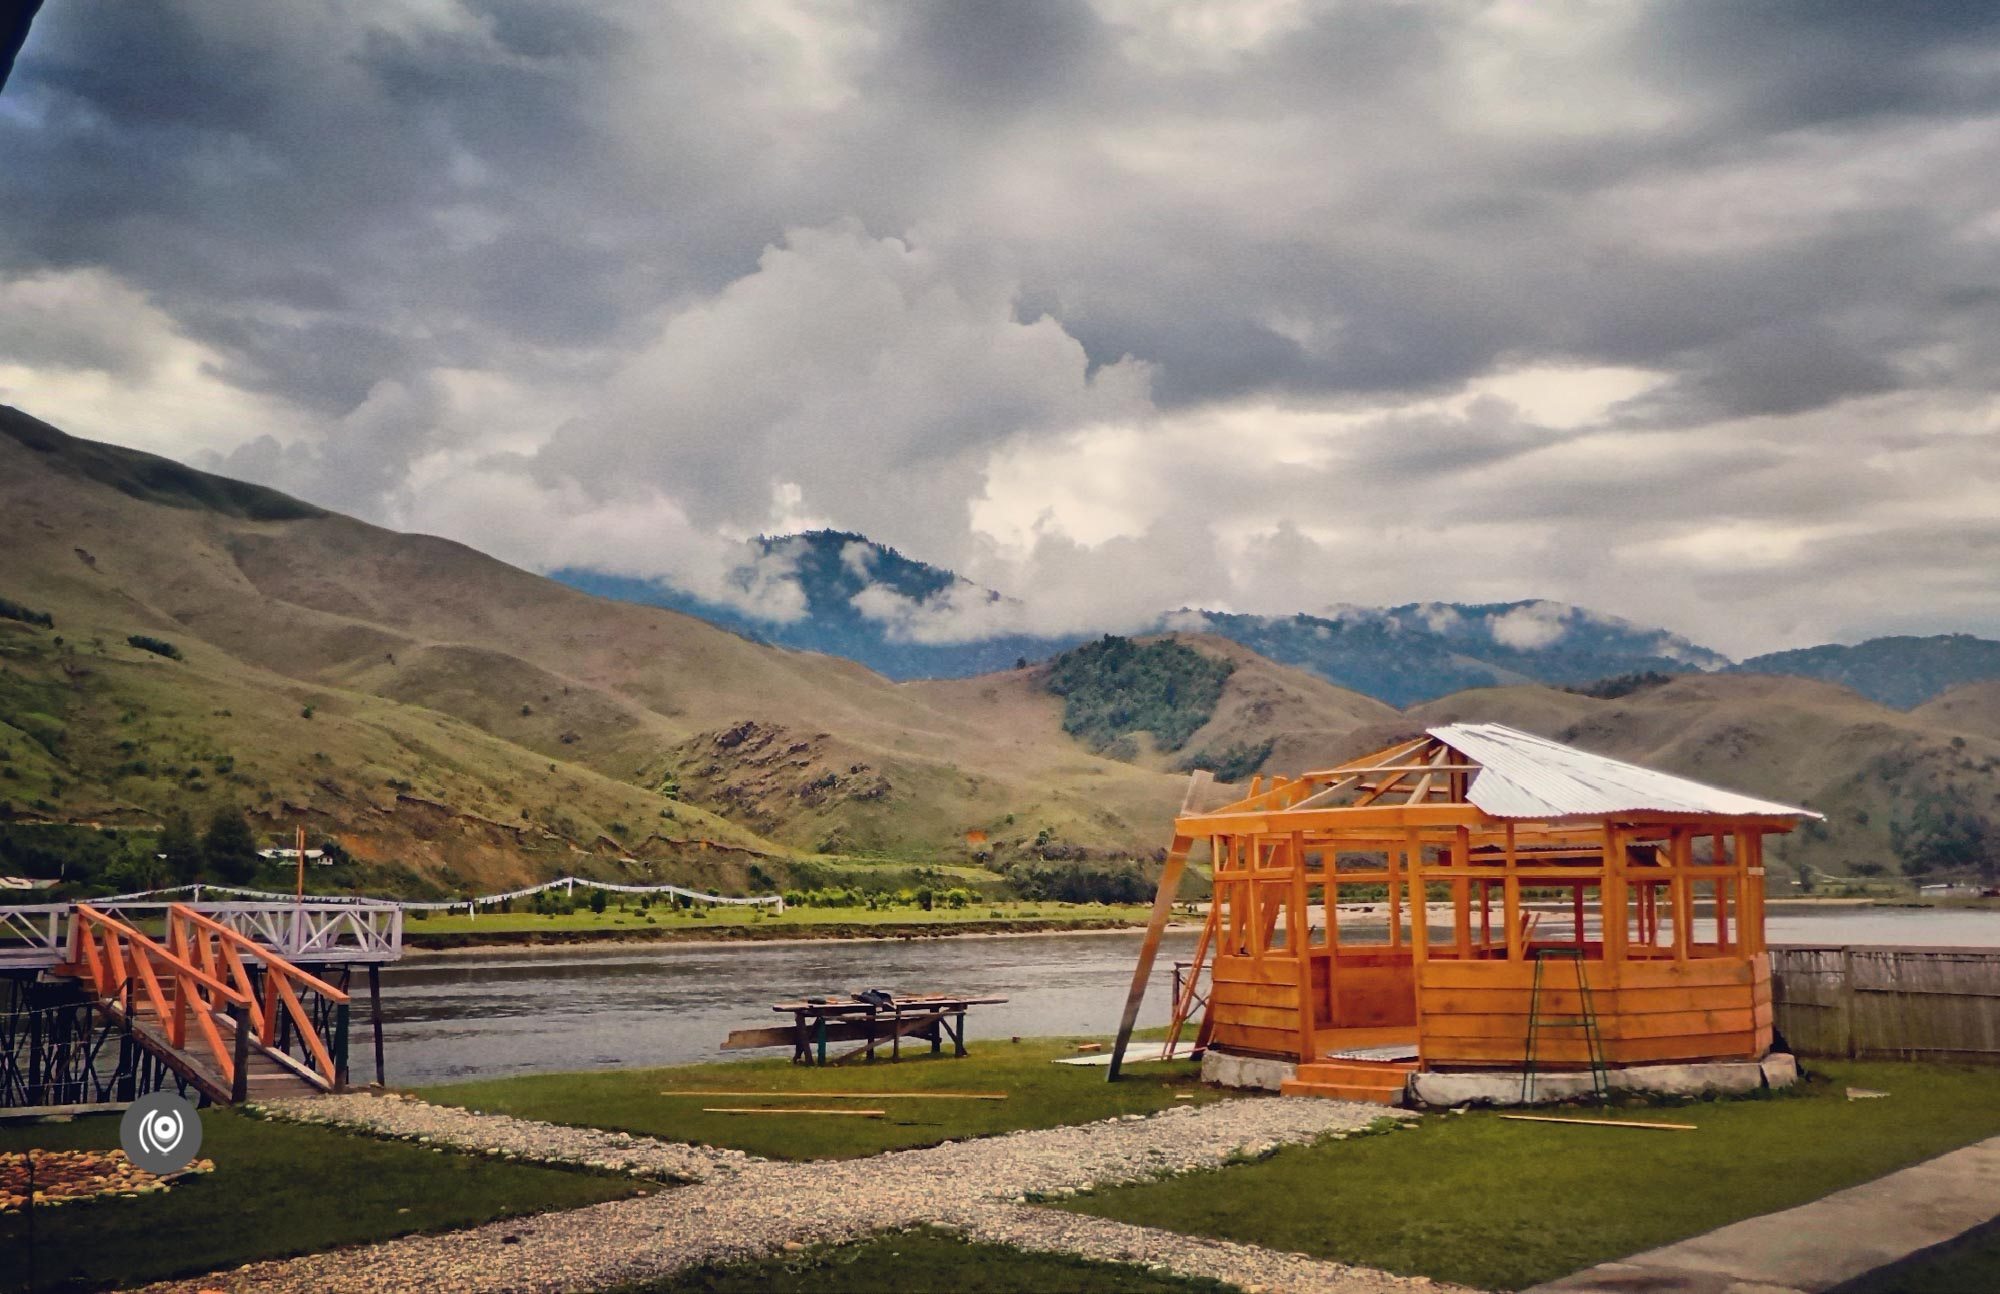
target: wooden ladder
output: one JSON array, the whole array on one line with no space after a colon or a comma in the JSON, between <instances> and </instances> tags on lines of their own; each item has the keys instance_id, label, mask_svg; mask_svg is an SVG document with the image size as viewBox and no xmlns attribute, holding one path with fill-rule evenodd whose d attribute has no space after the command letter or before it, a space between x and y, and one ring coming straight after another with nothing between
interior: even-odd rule
<instances>
[{"instance_id":1,"label":"wooden ladder","mask_svg":"<svg viewBox=\"0 0 2000 1294\"><path fill-rule=\"evenodd\" d=\"M1608 1072L1582 948L1545 948L1533 950L1534 967L1522 1082L1521 1103L1531 1103L1535 1093L1539 1044L1544 1033L1572 1034L1582 1037L1592 1077L1594 1098L1602 1103L1609 1097ZM1542 1010L1545 965L1552 960L1568 960L1574 965L1578 1010L1573 1014L1545 1015Z\"/></svg>"}]
</instances>

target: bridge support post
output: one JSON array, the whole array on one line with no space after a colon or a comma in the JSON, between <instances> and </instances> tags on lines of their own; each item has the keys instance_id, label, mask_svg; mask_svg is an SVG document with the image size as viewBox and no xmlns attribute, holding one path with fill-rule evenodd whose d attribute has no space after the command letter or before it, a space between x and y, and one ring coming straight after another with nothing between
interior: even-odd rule
<instances>
[{"instance_id":1,"label":"bridge support post","mask_svg":"<svg viewBox=\"0 0 2000 1294\"><path fill-rule=\"evenodd\" d=\"M348 1088L350 1079L349 1056L350 1005L343 1000L335 1007L335 1031L331 1053L334 1069L334 1091L344 1091Z\"/></svg>"},{"instance_id":2,"label":"bridge support post","mask_svg":"<svg viewBox=\"0 0 2000 1294\"><path fill-rule=\"evenodd\" d=\"M232 1005L228 1012L234 1024L233 1057L233 1069L231 1087L231 1104L242 1104L247 1096L248 1063L250 1024L247 1010L239 1005Z\"/></svg>"},{"instance_id":3,"label":"bridge support post","mask_svg":"<svg viewBox=\"0 0 2000 1294\"><path fill-rule=\"evenodd\" d=\"M368 975L375 1075L375 1082L378 1087L386 1086L384 1054L384 1041L380 986L380 965L371 961L368 965Z\"/></svg>"}]
</instances>

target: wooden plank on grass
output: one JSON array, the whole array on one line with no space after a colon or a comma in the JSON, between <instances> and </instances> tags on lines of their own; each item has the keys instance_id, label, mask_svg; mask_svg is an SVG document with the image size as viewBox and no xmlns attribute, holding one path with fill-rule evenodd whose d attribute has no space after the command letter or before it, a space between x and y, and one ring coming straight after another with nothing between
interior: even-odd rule
<instances>
[{"instance_id":1,"label":"wooden plank on grass","mask_svg":"<svg viewBox=\"0 0 2000 1294\"><path fill-rule=\"evenodd\" d=\"M726 1090L664 1090L659 1094L667 1096L708 1097L740 1097L762 1099L930 1099L998 1101L1008 1099L1008 1092L923 1091L883 1092L839 1092L806 1090L793 1092Z\"/></svg>"},{"instance_id":2,"label":"wooden plank on grass","mask_svg":"<svg viewBox=\"0 0 2000 1294\"><path fill-rule=\"evenodd\" d=\"M884 1118L886 1111L878 1109L826 1108L794 1107L705 1107L702 1112L738 1115L779 1114L792 1115L818 1115Z\"/></svg>"},{"instance_id":3,"label":"wooden plank on grass","mask_svg":"<svg viewBox=\"0 0 2000 1294\"><path fill-rule=\"evenodd\" d=\"M1501 1114L1499 1118L1505 1120L1651 1130L1697 1130L1697 1125L1652 1122L1506 1114Z\"/></svg>"}]
</instances>

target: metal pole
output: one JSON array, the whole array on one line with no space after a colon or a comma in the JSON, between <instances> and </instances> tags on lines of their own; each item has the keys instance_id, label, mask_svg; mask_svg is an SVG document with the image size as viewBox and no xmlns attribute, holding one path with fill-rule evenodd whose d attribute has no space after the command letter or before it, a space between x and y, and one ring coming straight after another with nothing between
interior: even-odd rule
<instances>
[{"instance_id":1,"label":"metal pole","mask_svg":"<svg viewBox=\"0 0 2000 1294\"><path fill-rule=\"evenodd\" d=\"M336 1006L334 1048L333 1052L335 1091L345 1091L349 1084L349 1033L350 1005L346 1002L338 1002Z\"/></svg>"},{"instance_id":2,"label":"metal pole","mask_svg":"<svg viewBox=\"0 0 2000 1294\"><path fill-rule=\"evenodd\" d=\"M369 963L368 973L376 1085L386 1087L384 1053L384 1041L380 985L379 964Z\"/></svg>"}]
</instances>

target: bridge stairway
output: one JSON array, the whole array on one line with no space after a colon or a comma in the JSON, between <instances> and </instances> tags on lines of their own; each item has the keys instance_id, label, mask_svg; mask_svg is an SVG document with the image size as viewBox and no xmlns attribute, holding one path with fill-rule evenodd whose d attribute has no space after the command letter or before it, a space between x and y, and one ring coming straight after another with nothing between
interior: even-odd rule
<instances>
[{"instance_id":1,"label":"bridge stairway","mask_svg":"<svg viewBox=\"0 0 2000 1294\"><path fill-rule=\"evenodd\" d=\"M1414 1062L1338 1059L1328 1059L1298 1066L1295 1076L1281 1083L1281 1094L1287 1096L1308 1096L1394 1106L1402 1105L1408 1076L1418 1067Z\"/></svg>"},{"instance_id":2,"label":"bridge stairway","mask_svg":"<svg viewBox=\"0 0 2000 1294\"><path fill-rule=\"evenodd\" d=\"M164 1024L149 1004L134 1010L131 1028L133 1042L155 1055L218 1103L230 1103L234 1085L194 1046L175 1048ZM252 1101L268 1098L320 1095L323 1090L299 1074L296 1063L284 1054L262 1046L252 1037L245 1048L245 1099ZM234 1022L226 1016L217 1016L214 1021L225 1042L234 1044ZM116 1019L124 1015L120 1004L102 1001L99 1008Z\"/></svg>"},{"instance_id":3,"label":"bridge stairway","mask_svg":"<svg viewBox=\"0 0 2000 1294\"><path fill-rule=\"evenodd\" d=\"M291 964L283 956L186 905L169 904L164 942L85 904L77 904L72 918L70 947L76 960L55 965L54 973L76 977L96 999L98 1012L126 1029L131 1041L216 1103L314 1094L337 1089L346 1081L347 992ZM329 1003L330 1031L302 1003L312 993ZM307 1055L297 1060L280 1048L288 1038ZM249 972L252 963L262 963L262 975Z\"/></svg>"}]
</instances>

